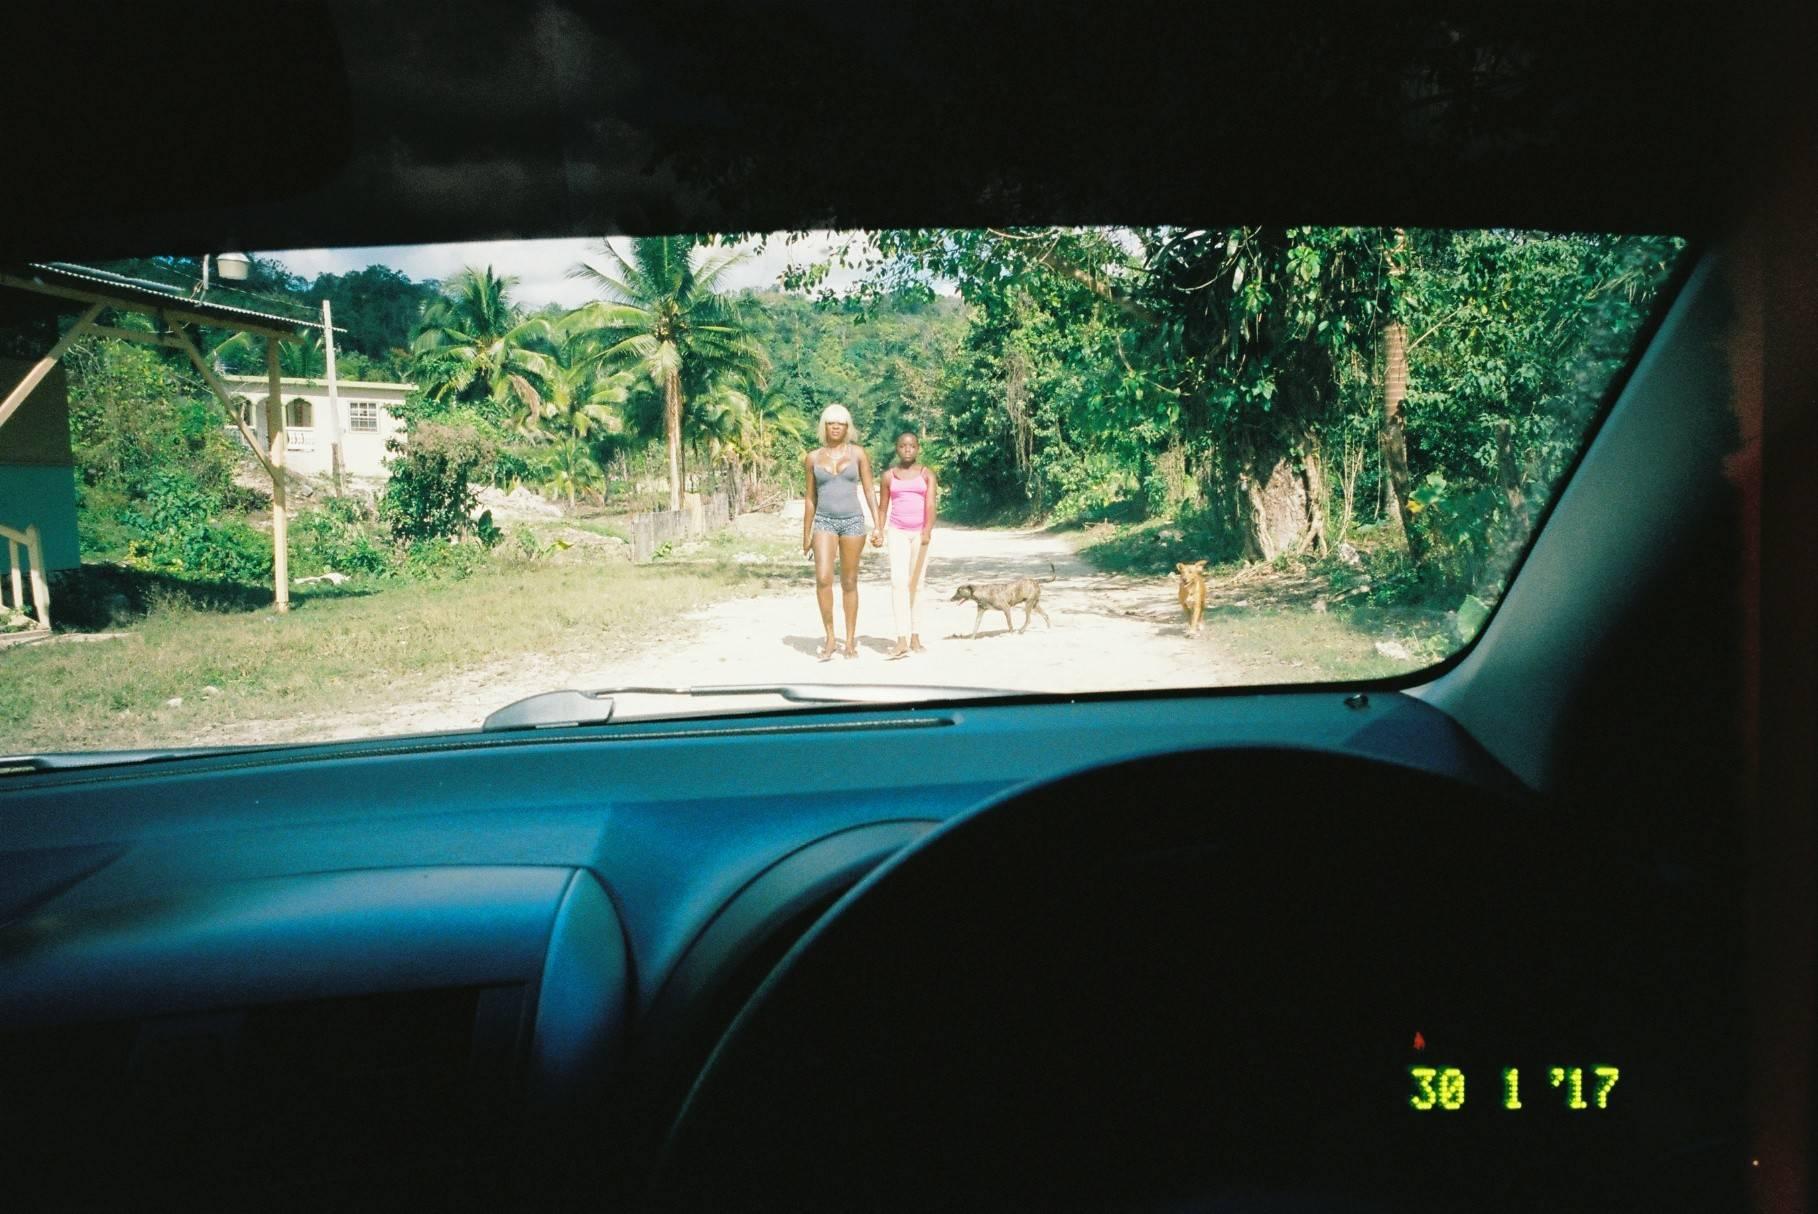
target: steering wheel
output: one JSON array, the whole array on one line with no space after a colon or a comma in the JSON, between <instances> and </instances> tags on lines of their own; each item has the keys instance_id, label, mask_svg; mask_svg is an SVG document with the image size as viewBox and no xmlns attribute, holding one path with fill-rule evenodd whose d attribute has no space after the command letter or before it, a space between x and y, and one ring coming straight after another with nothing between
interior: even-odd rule
<instances>
[{"instance_id":1,"label":"steering wheel","mask_svg":"<svg viewBox=\"0 0 1818 1214\"><path fill-rule=\"evenodd\" d=\"M1593 1036L1627 1008L1624 983L1603 964L1625 942L1619 918L1585 913L1598 896L1622 889L1620 871L1604 866L1588 884L1557 850L1561 832L1531 801L1378 761L1297 750L1203 751L1120 763L1014 792L935 829L861 882L798 942L740 1013L705 1066L674 1125L656 1176L653 1206L666 1210L1198 1209L1407 1208L1427 1185L1478 1185L1511 1148L1509 1121L1442 1110L1423 1122L1408 1068L1426 1058L1471 1069L1472 1099L1493 1106L1496 1053L1566 1046L1558 1034L1587 1025L1581 993L1592 982L1611 1002L1588 1019ZM1640 1124L1604 1118L1599 1150L1556 1149L1531 1180L1498 1179L1487 1191L1525 1209L1525 1184L1582 1182L1623 1208L1624 1146Z\"/></svg>"}]
</instances>

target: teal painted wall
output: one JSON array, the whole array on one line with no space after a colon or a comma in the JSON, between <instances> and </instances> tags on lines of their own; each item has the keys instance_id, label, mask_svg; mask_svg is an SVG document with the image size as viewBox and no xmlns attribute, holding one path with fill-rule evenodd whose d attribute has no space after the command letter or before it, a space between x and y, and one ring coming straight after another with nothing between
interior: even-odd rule
<instances>
[{"instance_id":1,"label":"teal painted wall","mask_svg":"<svg viewBox=\"0 0 1818 1214\"><path fill-rule=\"evenodd\" d=\"M0 463L0 523L21 531L34 522L40 530L46 567L51 570L77 567L80 562L75 495L74 469L66 466L22 465ZM8 546L0 539L0 571L9 571Z\"/></svg>"}]
</instances>

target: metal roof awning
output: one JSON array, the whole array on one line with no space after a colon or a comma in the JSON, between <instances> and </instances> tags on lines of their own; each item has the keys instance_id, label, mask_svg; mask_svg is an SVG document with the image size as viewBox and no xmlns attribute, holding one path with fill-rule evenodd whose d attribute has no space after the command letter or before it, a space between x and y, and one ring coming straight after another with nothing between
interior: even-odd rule
<instances>
[{"instance_id":1,"label":"metal roof awning","mask_svg":"<svg viewBox=\"0 0 1818 1214\"><path fill-rule=\"evenodd\" d=\"M291 315L220 302L189 293L181 285L125 276L107 270L61 262L32 263L0 269L0 285L86 304L94 304L164 316L180 322L249 331L284 340L294 339L303 330L322 330L323 324L319 318Z\"/></svg>"},{"instance_id":2,"label":"metal roof awning","mask_svg":"<svg viewBox=\"0 0 1818 1214\"><path fill-rule=\"evenodd\" d=\"M332 381L332 321L326 300L321 320L266 310L274 302L245 297L266 304L262 309L218 301L221 295L240 294L223 288L214 301L207 298L201 284L167 283L65 262L30 262L0 267L0 286L80 305L82 313L51 348L0 401L0 428L9 420L74 342L89 333L172 349L184 354L217 398L249 448L273 480L272 506L275 606L281 612L289 609L287 514L284 463L285 440L282 408L272 415L270 444L262 444L247 426L230 393L189 332L192 327L217 327L266 337L266 380L271 398L279 396L278 345L299 340L311 329L325 334ZM128 330L97 323L107 310L135 312L152 317L162 331ZM37 599L40 621L48 621L48 598Z\"/></svg>"}]
</instances>

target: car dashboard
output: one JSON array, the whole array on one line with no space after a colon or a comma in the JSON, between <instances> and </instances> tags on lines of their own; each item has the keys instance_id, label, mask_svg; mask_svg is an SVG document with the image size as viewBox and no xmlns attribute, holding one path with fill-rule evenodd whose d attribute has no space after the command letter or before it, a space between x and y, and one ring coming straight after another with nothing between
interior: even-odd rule
<instances>
[{"instance_id":1,"label":"car dashboard","mask_svg":"<svg viewBox=\"0 0 1818 1214\"><path fill-rule=\"evenodd\" d=\"M658 1185L667 1142L716 1045L793 948L868 876L920 840L1065 777L1185 753L1228 764L1268 753L1358 766L1357 807L1371 805L1370 778L1417 793L1441 781L1457 804L1416 806L1381 827L1387 845L1437 812L1467 817L1471 798L1523 798L1519 784L1444 714L1402 693L1315 692L801 713L298 748L14 777L5 804L7 851L0 869L0 1057L8 1092L5 1133L51 1206L75 1208L157 1196L211 1206L374 1208L406 1201L461 1208L580 1193L636 1206ZM1301 814L1248 790L1197 785L1172 773L1127 789L1128 805L1093 803L1136 820L1157 804L1181 806L1229 836L1302 834ZM1372 1077L1382 1116L1406 1115L1409 1056ZM1263 939L1278 915L1310 894L1250 896ZM1157 1015L1167 1001L1139 982L1125 992L1137 1023ZM1106 991L1118 984L1116 964L1079 963L1080 981ZM1410 1018L1376 1043L1396 1059L1423 1025ZM948 1033L1011 1013L950 1008ZM1140 942L1155 925L1132 918L1125 962L1157 946ZM1304 845L1287 867L1302 871L1324 852ZM947 993L957 999L977 977L952 974ZM1432 882L1418 864L1394 881ZM1475 863L1464 847L1450 848L1453 867ZM1477 981L1468 964L1451 981Z\"/></svg>"}]
</instances>

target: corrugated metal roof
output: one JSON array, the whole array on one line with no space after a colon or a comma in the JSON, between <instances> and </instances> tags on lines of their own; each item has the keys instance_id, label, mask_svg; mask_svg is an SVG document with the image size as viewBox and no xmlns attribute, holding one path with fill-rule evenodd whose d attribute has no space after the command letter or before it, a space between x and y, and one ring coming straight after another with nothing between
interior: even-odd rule
<instances>
[{"instance_id":1,"label":"corrugated metal roof","mask_svg":"<svg viewBox=\"0 0 1818 1214\"><path fill-rule=\"evenodd\" d=\"M252 322L267 326L321 330L321 320L233 305L186 293L180 285L130 277L101 269L62 262L28 263L21 275L42 283L89 291L152 307L175 305L195 315L217 319L229 327L237 322ZM335 326L335 332L346 332L342 326Z\"/></svg>"}]
</instances>

